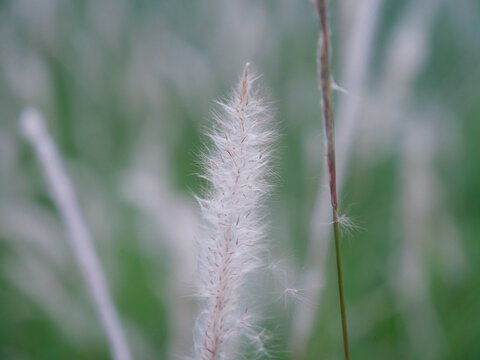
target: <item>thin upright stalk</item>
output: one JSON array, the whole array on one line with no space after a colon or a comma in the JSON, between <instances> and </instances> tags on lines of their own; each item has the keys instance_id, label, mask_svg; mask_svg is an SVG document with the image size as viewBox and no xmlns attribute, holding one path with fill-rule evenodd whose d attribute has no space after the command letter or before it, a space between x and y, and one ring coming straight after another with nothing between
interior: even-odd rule
<instances>
[{"instance_id":1,"label":"thin upright stalk","mask_svg":"<svg viewBox=\"0 0 480 360\"><path fill-rule=\"evenodd\" d=\"M340 238L338 216L338 205L336 181L335 142L334 130L333 107L331 84L331 80L329 35L327 19L327 9L326 0L316 0L315 5L320 24L321 32L319 37L317 57L318 75L318 85L321 92L321 98L326 140L327 164L328 168L333 220L333 230L335 242L337 274L338 276L339 296L341 313L342 329L345 359L349 360L349 354L347 324L344 295L341 259Z\"/></svg>"}]
</instances>

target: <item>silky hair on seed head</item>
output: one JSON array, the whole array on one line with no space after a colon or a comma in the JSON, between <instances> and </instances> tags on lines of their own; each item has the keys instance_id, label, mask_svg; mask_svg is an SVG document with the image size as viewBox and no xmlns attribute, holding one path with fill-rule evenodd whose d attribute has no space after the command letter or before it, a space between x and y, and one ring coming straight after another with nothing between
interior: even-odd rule
<instances>
[{"instance_id":1,"label":"silky hair on seed head","mask_svg":"<svg viewBox=\"0 0 480 360\"><path fill-rule=\"evenodd\" d=\"M210 184L203 197L197 197L203 220L203 230L198 242L198 294L202 300L202 309L194 328L195 358L201 360L235 359L236 348L242 340L247 344L262 338L265 331L257 326L257 318L249 305L249 297L244 290L250 274L265 266L264 255L266 231L265 215L262 210L263 201L268 194L271 187L268 181L268 169L270 157L270 148L276 133L270 128L271 112L264 96L260 94L256 85L257 77L251 73L250 64L247 63L237 86L228 99L218 103L220 111L214 115L214 126L208 134L212 144L203 158L204 172L202 177ZM260 344L259 351L264 351L264 345Z\"/></svg>"}]
</instances>

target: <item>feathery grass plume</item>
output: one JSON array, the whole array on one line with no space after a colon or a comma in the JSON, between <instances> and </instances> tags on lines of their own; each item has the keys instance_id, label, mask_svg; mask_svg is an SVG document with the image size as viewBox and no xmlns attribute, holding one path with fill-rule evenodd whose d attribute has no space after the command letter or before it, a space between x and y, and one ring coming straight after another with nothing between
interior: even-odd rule
<instances>
[{"instance_id":1,"label":"feathery grass plume","mask_svg":"<svg viewBox=\"0 0 480 360\"><path fill-rule=\"evenodd\" d=\"M36 109L27 109L19 116L24 137L29 141L34 149L53 199L59 212L66 229L74 255L93 301L108 339L112 357L116 360L130 360L131 356L127 341L116 309L109 292L105 276L93 244L93 240L80 211L72 185L64 169L58 152L52 139L48 133L42 116Z\"/></svg>"},{"instance_id":2,"label":"feathery grass plume","mask_svg":"<svg viewBox=\"0 0 480 360\"><path fill-rule=\"evenodd\" d=\"M336 177L335 144L332 93L331 79L329 35L327 19L327 9L326 0L317 0L315 4L316 11L319 19L321 31L319 36L317 57L318 75L318 83L320 90L326 141L327 163L329 178L331 201L333 216L333 229L335 242L337 270L341 315L343 339L345 356L346 360L349 359L348 337L343 284L343 280L341 260L340 239Z\"/></svg>"},{"instance_id":3,"label":"feathery grass plume","mask_svg":"<svg viewBox=\"0 0 480 360\"><path fill-rule=\"evenodd\" d=\"M261 209L262 201L269 191L270 186L267 181L270 146L276 133L269 128L270 112L264 101L264 97L259 97L255 82L256 78L251 73L247 62L242 78L229 101L219 104L223 111L216 116L216 126L209 136L214 144L204 159L206 173L203 177L211 184L206 197L198 199L204 223L204 234L199 243L200 295L204 300L203 308L196 325L195 334L195 355L197 359L206 360L235 359L235 349L243 337L248 342L259 338L255 328L255 318L246 302L248 294L244 291L248 275L262 267L263 263L261 259L265 236L265 221Z\"/></svg>"}]
</instances>

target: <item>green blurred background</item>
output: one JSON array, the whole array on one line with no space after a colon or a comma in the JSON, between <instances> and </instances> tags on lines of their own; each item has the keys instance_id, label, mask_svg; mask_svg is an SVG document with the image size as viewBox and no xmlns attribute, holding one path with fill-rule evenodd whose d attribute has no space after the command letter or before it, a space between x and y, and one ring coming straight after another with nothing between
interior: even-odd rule
<instances>
[{"instance_id":1,"label":"green blurred background","mask_svg":"<svg viewBox=\"0 0 480 360\"><path fill-rule=\"evenodd\" d=\"M225 98L248 60L254 63L275 110L275 125L280 135L274 155L274 190L268 206L271 229L272 264L279 267L273 288L267 291L263 324L272 333L267 349L274 359L339 359L343 358L334 258L329 245L328 206L323 169L324 151L315 58L318 27L310 1L272 0L75 0L1 0L0 9L0 359L109 359L109 354L104 335L74 261L63 228L31 148L20 136L18 118L22 108L34 106L41 111L66 163L98 251L136 359L175 359L192 354L192 329L197 310L193 292L195 266L194 245L199 215L192 195L202 191L200 156L208 142L203 130L208 129L215 100ZM480 359L480 121L480 47L479 42L480 2L472 0L451 1L431 0L330 1L334 76L341 89L335 93L338 148L342 182L340 196L342 209L356 225L346 228L342 246L352 359Z\"/></svg>"}]
</instances>

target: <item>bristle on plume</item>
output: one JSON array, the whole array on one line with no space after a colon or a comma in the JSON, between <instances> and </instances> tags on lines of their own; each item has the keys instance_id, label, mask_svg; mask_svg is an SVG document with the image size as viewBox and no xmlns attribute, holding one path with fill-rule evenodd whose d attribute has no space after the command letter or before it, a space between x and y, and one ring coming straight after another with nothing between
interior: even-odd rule
<instances>
[{"instance_id":1,"label":"bristle on plume","mask_svg":"<svg viewBox=\"0 0 480 360\"><path fill-rule=\"evenodd\" d=\"M276 133L269 128L271 116L263 97L259 94L256 85L256 77L252 75L248 62L237 87L228 101L219 103L221 110L215 117L215 127L209 134L212 144L210 151L204 157L205 172L203 177L209 182L210 187L204 197L198 199L203 218L204 228L202 235L198 242L199 256L199 293L204 303L194 331L195 343L195 358L202 360L236 359L235 350L240 342L258 336L255 330L255 318L246 302L245 289L247 276L263 266L262 255L265 244L265 220L262 211L262 203L270 188L267 179L271 145Z\"/></svg>"}]
</instances>

